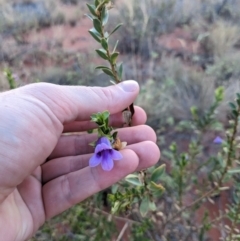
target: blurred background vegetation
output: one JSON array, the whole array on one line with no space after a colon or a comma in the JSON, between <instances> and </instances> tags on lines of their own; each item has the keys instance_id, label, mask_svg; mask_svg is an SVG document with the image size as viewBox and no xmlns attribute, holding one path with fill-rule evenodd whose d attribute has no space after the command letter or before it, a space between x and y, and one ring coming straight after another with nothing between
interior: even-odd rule
<instances>
[{"instance_id":1,"label":"blurred background vegetation","mask_svg":"<svg viewBox=\"0 0 240 241\"><path fill-rule=\"evenodd\" d=\"M240 0L114 0L115 8L111 10L110 30L118 23L123 22L123 26L113 37L114 41L119 40L120 57L124 64L124 79L136 79L142 88L137 104L145 108L148 114L148 124L154 128L158 135L158 143L162 150L168 150L169 145L174 141L178 144L179 152L187 151L191 139L196 137L196 131L184 128L184 123L193 119L192 107L197 107L199 117L203 115L214 101L215 91L219 86L223 86L225 90L225 99L219 104L216 119L222 123L213 130L204 130L202 134L201 143L203 151L201 157L214 155L218 149L213 142L214 138L223 133L222 126L228 126L229 112L227 103L234 100L235 93L240 91ZM108 77L95 70L96 65L102 63L93 50L98 47L87 31L93 23L83 14L88 12L85 2L92 3L92 1L72 0L0 0L0 91L11 89L3 71L10 68L13 74L16 87L35 82L47 82L64 85L91 85L104 86L109 85ZM107 193L103 192L92 199L86 201L46 224L36 235L32 240L105 240L127 241L132 240L216 240L220 237L224 237L224 229L212 228L206 228L204 235L197 234L197 230L191 227L190 223L177 220L169 229L165 239L155 233L162 232L156 228L152 232L148 222L153 216L148 217L142 224L141 229L133 223L131 231L127 232L121 239L117 239L119 233L126 222L123 218L119 217L113 222L112 216L107 215L108 207L102 203ZM205 204L210 214L215 211L214 207L218 207L216 212L224 211L227 203L231 202L232 195L230 191L213 198L216 205ZM167 163L167 169L173 166L169 153L163 151L163 156L160 163ZM173 190L167 190L164 199L171 211ZM163 202L159 201L157 214L159 218L165 215ZM185 189L189 192L185 196L186 200L190 199L190 189ZM99 202L99 209L91 207ZM155 234L154 239L148 232ZM190 213L187 220L192 220ZM219 227L226 225L223 221Z\"/></svg>"}]
</instances>

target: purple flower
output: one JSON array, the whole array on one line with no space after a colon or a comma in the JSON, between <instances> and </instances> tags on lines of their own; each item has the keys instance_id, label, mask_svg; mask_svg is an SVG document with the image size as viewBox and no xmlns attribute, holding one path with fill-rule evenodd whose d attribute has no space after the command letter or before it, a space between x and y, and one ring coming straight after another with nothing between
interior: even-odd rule
<instances>
[{"instance_id":1,"label":"purple flower","mask_svg":"<svg viewBox=\"0 0 240 241\"><path fill-rule=\"evenodd\" d=\"M102 138L99 138L96 144L94 155L90 158L89 162L89 166L92 167L98 166L101 162L102 169L106 171L110 171L113 167L114 165L113 160L120 160L123 158L121 153L120 152L113 149L110 142L108 138L104 137L100 137Z\"/></svg>"},{"instance_id":2,"label":"purple flower","mask_svg":"<svg viewBox=\"0 0 240 241\"><path fill-rule=\"evenodd\" d=\"M217 136L214 140L213 143L216 144L222 144L223 143L223 139L221 137Z\"/></svg>"}]
</instances>

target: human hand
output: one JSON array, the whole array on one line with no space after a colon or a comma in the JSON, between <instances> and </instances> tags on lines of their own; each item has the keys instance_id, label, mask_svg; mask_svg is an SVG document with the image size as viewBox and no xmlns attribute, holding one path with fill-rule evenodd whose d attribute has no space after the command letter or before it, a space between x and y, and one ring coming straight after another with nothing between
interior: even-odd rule
<instances>
[{"instance_id":1,"label":"human hand","mask_svg":"<svg viewBox=\"0 0 240 241\"><path fill-rule=\"evenodd\" d=\"M88 144L96 139L96 135L83 133L77 135L76 132L85 131L96 127L94 123L90 122L90 115L107 110L111 113L110 124L115 127L121 127L123 123L121 111L127 106L134 102L139 90L137 83L133 81L125 81L118 85L105 88L95 87L75 87L59 86L45 83L33 84L0 94L0 228L0 241L21 241L30 238L46 220L51 218L92 195L110 186L132 172L146 168L153 165L159 160L160 154L159 150L155 143L156 136L153 130L144 124L146 120L146 114L141 108L135 107L135 114L133 118L133 127L127 127L119 130L119 137L128 143L127 147L121 151L123 159L115 163L113 170L109 172L103 171L100 166L93 168L88 167L88 162L93 152L93 148ZM70 132L70 134L62 135L63 132Z\"/></svg>"}]
</instances>

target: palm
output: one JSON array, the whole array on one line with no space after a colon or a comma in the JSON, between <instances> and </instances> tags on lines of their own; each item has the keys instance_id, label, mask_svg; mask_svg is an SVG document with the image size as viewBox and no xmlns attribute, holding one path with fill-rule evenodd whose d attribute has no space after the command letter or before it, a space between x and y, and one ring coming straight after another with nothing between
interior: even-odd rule
<instances>
[{"instance_id":1,"label":"palm","mask_svg":"<svg viewBox=\"0 0 240 241\"><path fill-rule=\"evenodd\" d=\"M7 241L15 240L20 241L30 238L45 221L60 213L83 200L118 181L128 174L136 170L145 168L154 164L159 158L159 150L155 144L156 136L152 129L146 126L140 126L147 120L144 111L138 107L132 123L139 126L121 129L118 133L121 139L128 142L128 147L122 151L123 160L116 162L114 169L106 174L100 167L90 168L88 162L93 150L88 144L97 138L92 134L77 134L62 135L63 131L73 132L82 131L93 128L93 123L89 122L89 116L93 113L107 109L112 113L110 122L114 126L121 126L121 110L133 102L138 92L128 94L122 102L117 101L127 94L120 87L116 93L110 93L118 87L112 87L108 89L76 87L62 87L45 84L41 84L22 88L1 96L0 103L0 112L5 114L1 116L0 127L0 237ZM146 148L149 152L145 153Z\"/></svg>"},{"instance_id":2,"label":"palm","mask_svg":"<svg viewBox=\"0 0 240 241\"><path fill-rule=\"evenodd\" d=\"M5 237L5 240L25 240L33 235L37 230L45 221L45 214L43 206L43 200L41 196L41 192L42 186L41 182L34 177L30 176L26 180L7 197L2 204L1 214L0 218L1 228L5 234L1 237ZM41 178L40 174L37 178Z\"/></svg>"},{"instance_id":3,"label":"palm","mask_svg":"<svg viewBox=\"0 0 240 241\"><path fill-rule=\"evenodd\" d=\"M24 120L27 119L27 122L20 123L15 127L9 128L9 131L15 133L16 143L13 141L10 143L5 142L0 149L0 154L4 153L4 149L5 145L11 146L14 150L14 156L11 155L11 150L9 150L8 155L3 159L0 162L8 160L7 165L5 165L8 175L0 177L1 183L8 182L10 176L12 184L6 188L6 193L10 193L1 198L5 199L0 206L0 227L5 233L5 240L25 240L33 235L41 225L45 222L46 218L42 188L42 165L55 147L62 132L64 126L60 123L54 123L52 127L48 123L52 117L46 114L44 115L36 104L29 101L25 102L18 101L19 104L25 107L21 113L20 118ZM8 116L13 118L18 114L13 110ZM33 141L28 141L31 136L33 137ZM34 111L37 114L28 114ZM5 133L5 135L11 135L11 133ZM4 123L9 125L9 121ZM8 165L14 163L15 166ZM11 187L16 185L16 189ZM41 122L37 121L42 118Z\"/></svg>"}]
</instances>

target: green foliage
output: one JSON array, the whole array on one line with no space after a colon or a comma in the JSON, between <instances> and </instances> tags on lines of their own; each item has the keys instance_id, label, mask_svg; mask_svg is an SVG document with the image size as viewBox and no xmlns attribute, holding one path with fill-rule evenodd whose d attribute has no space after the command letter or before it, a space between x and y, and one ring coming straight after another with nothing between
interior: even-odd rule
<instances>
[{"instance_id":1,"label":"green foliage","mask_svg":"<svg viewBox=\"0 0 240 241\"><path fill-rule=\"evenodd\" d=\"M16 87L16 82L13 76L13 74L11 70L10 69L6 69L4 72L4 74L9 84L10 89L15 89Z\"/></svg>"},{"instance_id":2,"label":"green foliage","mask_svg":"<svg viewBox=\"0 0 240 241\"><path fill-rule=\"evenodd\" d=\"M96 50L97 53L102 59L107 60L110 66L99 66L95 69L100 69L107 75L111 77L110 82L114 84L117 84L121 82L122 78L123 67L122 64L118 64L117 61L119 56L119 52L116 52L118 41L115 45L113 51L110 50L109 45L109 40L112 34L116 32L123 24L118 24L112 31L110 34L105 30L105 28L109 18L109 11L112 7L111 1L107 0L100 0L96 1L94 5L86 4L91 14L87 16L92 20L94 29L88 30L92 36L97 42L101 43L102 48ZM125 121L130 127L132 119L134 112L134 105L132 104L128 107L122 112L126 120Z\"/></svg>"},{"instance_id":3,"label":"green foliage","mask_svg":"<svg viewBox=\"0 0 240 241\"><path fill-rule=\"evenodd\" d=\"M128 175L125 179L125 181L120 182L115 190L115 192L109 195L109 200L112 204L112 214L119 213L129 211L132 207L139 206L139 211L142 217L144 217L148 214L156 210L157 200L154 200L153 197L158 198L162 196L165 190L161 184L154 183L159 181L165 170L165 166L163 165L156 169Z\"/></svg>"},{"instance_id":4,"label":"green foliage","mask_svg":"<svg viewBox=\"0 0 240 241\"><path fill-rule=\"evenodd\" d=\"M113 50L114 51L110 51L108 43L109 41L110 36L118 30L122 25L123 24L118 24L112 31L109 35L109 33L105 31L105 27L108 22L109 18L109 11L111 7L107 4L111 1L105 0L98 0L100 1L95 1L95 5L87 4L88 8L91 14L87 16L92 20L94 28L90 29L89 32L94 39L101 44L101 45L103 49L97 49L96 51L97 53L102 59L107 60L110 65L110 67L106 66L99 66L95 69L100 69L106 74L111 77L111 81L113 81L116 83L120 83L122 74L121 75L120 70L117 69L117 61L119 54L120 53L116 52L117 45L116 44Z\"/></svg>"},{"instance_id":5,"label":"green foliage","mask_svg":"<svg viewBox=\"0 0 240 241\"><path fill-rule=\"evenodd\" d=\"M151 181L154 182L158 182L163 174L165 173L165 169L166 165L164 164L160 166L154 170L151 176Z\"/></svg>"},{"instance_id":6,"label":"green foliage","mask_svg":"<svg viewBox=\"0 0 240 241\"><path fill-rule=\"evenodd\" d=\"M84 240L93 241L110 240L116 231L116 227L110 216L105 215L101 210L95 207L91 207L91 202L87 201L87 202L81 204L74 207L55 219L50 223L45 224L42 229L41 234L37 233L35 237L32 241L38 240L38 237L41 237L47 240L58 241L86 241ZM60 234L59 231L60 229L67 230L66 233ZM65 222L59 223L60 220L66 220Z\"/></svg>"},{"instance_id":7,"label":"green foliage","mask_svg":"<svg viewBox=\"0 0 240 241\"><path fill-rule=\"evenodd\" d=\"M91 121L96 123L98 126L98 130L97 128L98 133L98 137L102 137L104 136L108 138L111 142L114 142L116 140L117 136L117 132L111 133L113 130L113 128L109 126L109 121L110 113L107 111L100 113L92 114L91 119Z\"/></svg>"}]
</instances>

